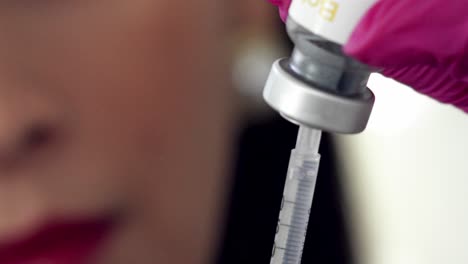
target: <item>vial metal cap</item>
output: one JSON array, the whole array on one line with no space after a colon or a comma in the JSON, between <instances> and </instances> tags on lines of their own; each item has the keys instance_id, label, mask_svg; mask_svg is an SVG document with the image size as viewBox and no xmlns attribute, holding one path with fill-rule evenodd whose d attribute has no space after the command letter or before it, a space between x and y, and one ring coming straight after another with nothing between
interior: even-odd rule
<instances>
[{"instance_id":1,"label":"vial metal cap","mask_svg":"<svg viewBox=\"0 0 468 264\"><path fill-rule=\"evenodd\" d=\"M271 107L279 112L282 116L291 121L298 124L331 132L347 134L353 134L362 132L366 128L373 106L375 97L371 90L367 88L361 93L351 97L347 96L342 96L310 85L295 77L284 68L287 63L287 59L281 59L274 63L266 84L263 94L264 99Z\"/></svg>"}]
</instances>

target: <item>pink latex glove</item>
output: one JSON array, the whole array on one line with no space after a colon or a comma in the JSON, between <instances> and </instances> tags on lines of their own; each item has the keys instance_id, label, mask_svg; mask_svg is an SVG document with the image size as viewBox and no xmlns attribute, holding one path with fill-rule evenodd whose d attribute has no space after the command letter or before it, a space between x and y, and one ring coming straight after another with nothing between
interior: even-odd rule
<instances>
[{"instance_id":1,"label":"pink latex glove","mask_svg":"<svg viewBox=\"0 0 468 264\"><path fill-rule=\"evenodd\" d=\"M380 0L366 14L354 31L349 41L344 48L346 53L369 65L384 69L382 73L387 76L412 87L419 92L427 95L443 103L452 104L468 113L468 3L464 0ZM285 20L291 0L269 0L280 8L283 20Z\"/></svg>"}]
</instances>

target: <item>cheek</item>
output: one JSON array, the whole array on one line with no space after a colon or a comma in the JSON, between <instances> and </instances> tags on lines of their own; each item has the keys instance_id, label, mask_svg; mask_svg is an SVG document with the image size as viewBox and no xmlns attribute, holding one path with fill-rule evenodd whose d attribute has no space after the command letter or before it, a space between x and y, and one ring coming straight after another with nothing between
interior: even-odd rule
<instances>
[{"instance_id":1,"label":"cheek","mask_svg":"<svg viewBox=\"0 0 468 264\"><path fill-rule=\"evenodd\" d=\"M213 34L211 25L190 23L190 18L174 27L167 25L176 24L177 20L168 21L168 17L147 16L148 19L120 15L120 19L105 20L90 17L88 21L101 22L88 27L81 24L63 31L56 30L56 43L62 43L54 47L43 45L44 53L53 55L40 62L46 65L48 80L55 80L54 88L59 90L70 112L69 146L61 164L63 168L75 168L76 172L60 182L61 190L78 189L87 190L85 195L79 194L71 201L64 201L63 205L75 203L84 208L107 207L114 202L119 205L130 203L148 229L159 229L154 231L161 240L174 249L183 242L191 247L195 244L204 245L203 240L209 240L214 207L219 193L220 174L225 152L222 148L226 131L227 115L230 103L227 99L226 77L227 73L220 49L220 43ZM165 233L176 228L180 233Z\"/></svg>"},{"instance_id":2,"label":"cheek","mask_svg":"<svg viewBox=\"0 0 468 264\"><path fill-rule=\"evenodd\" d=\"M63 126L63 143L62 148L55 157L46 177L37 184L44 188L57 211L78 211L99 210L129 199L126 194L133 188L138 188L138 176L145 166L145 159L151 159L157 165L159 157L164 155L167 142L172 142L170 121L176 116L182 116L176 111L185 111L176 107L175 89L169 89L169 79L175 80L175 87L182 87L182 81L174 76L173 70L166 67L157 59L166 60L165 56L170 52L163 48L169 45L149 37L158 34L157 29L151 28L149 23L140 19L136 19L129 15L111 16L113 18L100 23L102 16L93 17L91 12L73 14L56 25L62 25L50 27L35 39L36 46L29 51L29 57L34 59L27 70L33 72L42 86L37 88L50 90L61 102L60 110L68 114ZM42 58L42 54L47 54L47 58ZM73 191L73 196L65 195ZM64 199L56 200L63 195Z\"/></svg>"},{"instance_id":3,"label":"cheek","mask_svg":"<svg viewBox=\"0 0 468 264\"><path fill-rule=\"evenodd\" d=\"M115 209L131 211L134 225L141 227L148 238L159 244L173 257L180 256L176 249L190 248L182 258L192 258L206 252L213 230L215 208L218 204L225 158L231 105L226 85L228 72L222 58L221 44L214 26L197 14L164 15L175 6L175 2L146 0L132 1L116 0L114 7L103 12L93 12L98 9L78 9L55 20L50 17L44 20L43 28L30 28L27 35L36 45L19 53L29 63L17 65L26 76L34 76L37 88L47 90L56 97L61 110L68 115L63 125L63 142L47 164L42 167L43 175L35 184L43 189L51 207L59 213L92 213ZM31 25L41 27L31 20ZM147 8L136 7L145 4Z\"/></svg>"}]
</instances>

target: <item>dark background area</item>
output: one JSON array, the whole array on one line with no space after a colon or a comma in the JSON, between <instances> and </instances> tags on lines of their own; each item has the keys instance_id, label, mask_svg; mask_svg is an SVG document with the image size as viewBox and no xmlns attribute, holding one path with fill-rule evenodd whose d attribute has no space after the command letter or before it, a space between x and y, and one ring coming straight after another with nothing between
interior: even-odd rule
<instances>
[{"instance_id":1,"label":"dark background area","mask_svg":"<svg viewBox=\"0 0 468 264\"><path fill-rule=\"evenodd\" d=\"M245 123L238 141L238 151L228 213L223 242L218 262L220 264L266 264L270 263L270 259L286 174L291 150L294 148L298 127L284 120L278 114L267 120ZM323 137L320 152L322 156L305 248L302 263L331 263L350 264L354 263L345 220L343 197L338 176L335 170L337 166L334 156L332 139L326 133Z\"/></svg>"}]
</instances>

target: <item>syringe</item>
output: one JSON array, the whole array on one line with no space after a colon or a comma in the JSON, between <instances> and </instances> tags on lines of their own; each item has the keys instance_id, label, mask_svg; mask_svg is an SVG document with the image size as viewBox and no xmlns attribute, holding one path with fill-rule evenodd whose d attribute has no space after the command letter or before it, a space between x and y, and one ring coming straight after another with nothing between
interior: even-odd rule
<instances>
[{"instance_id":1,"label":"syringe","mask_svg":"<svg viewBox=\"0 0 468 264\"><path fill-rule=\"evenodd\" d=\"M373 69L347 56L342 47L346 44L359 20L377 0L348 1L344 0L292 0L286 23L287 32L295 47L290 58L281 59L274 63L263 92L265 101L287 119L301 126L298 137L296 149L292 151L272 257L271 264L300 264L305 241L305 237L320 159L318 148L321 136L321 130L334 133L351 134L362 132L366 126L374 104L374 94L365 86Z\"/></svg>"},{"instance_id":2,"label":"syringe","mask_svg":"<svg viewBox=\"0 0 468 264\"><path fill-rule=\"evenodd\" d=\"M299 130L296 147L292 152L289 164L288 172L284 190L280 213L271 260L270 264L299 264L301 261L312 202L319 165L320 157L318 150L321 138L322 131L302 126Z\"/></svg>"}]
</instances>

